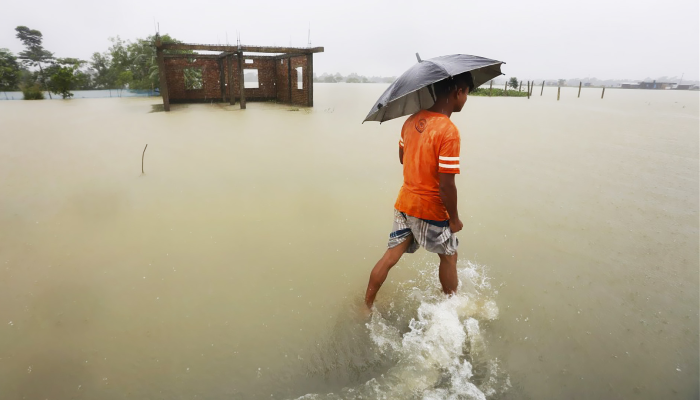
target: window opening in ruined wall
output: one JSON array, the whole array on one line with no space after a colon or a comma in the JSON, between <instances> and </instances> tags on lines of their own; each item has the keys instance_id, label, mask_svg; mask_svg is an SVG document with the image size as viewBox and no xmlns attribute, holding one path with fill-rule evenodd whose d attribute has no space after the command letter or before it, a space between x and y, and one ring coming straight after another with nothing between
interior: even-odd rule
<instances>
[{"instance_id":1,"label":"window opening in ruined wall","mask_svg":"<svg viewBox=\"0 0 700 400\"><path fill-rule=\"evenodd\" d=\"M257 69L245 69L243 70L244 74L244 88L259 88L258 71Z\"/></svg>"},{"instance_id":2,"label":"window opening in ruined wall","mask_svg":"<svg viewBox=\"0 0 700 400\"><path fill-rule=\"evenodd\" d=\"M254 60L250 59L245 59L245 63L248 64L253 64L254 62Z\"/></svg>"},{"instance_id":3,"label":"window opening in ruined wall","mask_svg":"<svg viewBox=\"0 0 700 400\"><path fill-rule=\"evenodd\" d=\"M201 67L189 67L183 69L185 88L187 90L196 90L203 89L203 75Z\"/></svg>"},{"instance_id":4,"label":"window opening in ruined wall","mask_svg":"<svg viewBox=\"0 0 700 400\"><path fill-rule=\"evenodd\" d=\"M298 67L296 68L297 80L297 88L299 89L303 89L303 67Z\"/></svg>"}]
</instances>

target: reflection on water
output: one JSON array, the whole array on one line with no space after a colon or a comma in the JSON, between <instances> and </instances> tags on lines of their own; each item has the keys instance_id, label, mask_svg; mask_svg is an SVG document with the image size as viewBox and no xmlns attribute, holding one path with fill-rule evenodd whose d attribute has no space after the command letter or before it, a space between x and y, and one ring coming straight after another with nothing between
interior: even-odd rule
<instances>
[{"instance_id":1,"label":"reflection on water","mask_svg":"<svg viewBox=\"0 0 700 400\"><path fill-rule=\"evenodd\" d=\"M449 300L440 295L434 257L424 252L405 257L391 273L376 302L380 313L365 321L358 313L371 267L382 254L391 225L393 204L402 180L396 145L402 120L378 124L359 124L386 85L315 85L315 109L251 102L246 111L224 104L173 105L171 113L155 112L156 97L0 103L0 389L8 398L319 398L600 398L692 398L698 396L698 93L608 90L603 101L596 89L564 89L558 103L554 87L531 99L470 97L463 112L452 116L462 133L463 173L457 179L464 230L460 234L460 295ZM141 174L141 154L146 143L145 174Z\"/></svg>"}]
</instances>

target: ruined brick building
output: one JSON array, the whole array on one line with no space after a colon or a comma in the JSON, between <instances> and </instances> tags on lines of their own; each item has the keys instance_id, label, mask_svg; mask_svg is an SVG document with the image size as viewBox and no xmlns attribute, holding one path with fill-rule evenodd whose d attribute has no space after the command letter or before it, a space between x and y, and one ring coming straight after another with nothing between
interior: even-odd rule
<instances>
[{"instance_id":1,"label":"ruined brick building","mask_svg":"<svg viewBox=\"0 0 700 400\"><path fill-rule=\"evenodd\" d=\"M228 101L232 106L237 101L244 110L246 101L275 101L303 106L313 106L313 54L324 51L323 47L308 48L188 44L161 43L160 36L156 36L157 59L160 77L160 89L165 111L170 111L170 103L207 102L211 101L224 102ZM181 50L217 52L215 54L185 54ZM247 72L249 76L257 76L257 82L246 82L243 77Z\"/></svg>"}]
</instances>

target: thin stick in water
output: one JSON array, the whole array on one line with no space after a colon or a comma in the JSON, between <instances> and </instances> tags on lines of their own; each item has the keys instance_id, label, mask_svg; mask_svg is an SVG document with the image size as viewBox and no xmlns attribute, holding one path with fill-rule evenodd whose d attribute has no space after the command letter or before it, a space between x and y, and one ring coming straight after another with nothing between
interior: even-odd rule
<instances>
[{"instance_id":1,"label":"thin stick in water","mask_svg":"<svg viewBox=\"0 0 700 400\"><path fill-rule=\"evenodd\" d=\"M146 148L147 148L148 144L147 143L143 151L142 158L142 174L144 174L144 160Z\"/></svg>"}]
</instances>

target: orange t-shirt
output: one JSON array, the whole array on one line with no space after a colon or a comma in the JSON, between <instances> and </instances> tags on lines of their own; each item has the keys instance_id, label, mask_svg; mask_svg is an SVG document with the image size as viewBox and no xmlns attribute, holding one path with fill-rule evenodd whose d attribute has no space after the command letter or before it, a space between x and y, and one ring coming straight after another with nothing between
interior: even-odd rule
<instances>
[{"instance_id":1,"label":"orange t-shirt","mask_svg":"<svg viewBox=\"0 0 700 400\"><path fill-rule=\"evenodd\" d=\"M403 148L403 168L404 182L395 204L396 209L411 216L423 219L439 221L449 220L449 215L439 195L439 173L459 173L460 134L457 128L446 115L425 110L422 110L408 118L403 126L399 146Z\"/></svg>"}]
</instances>

